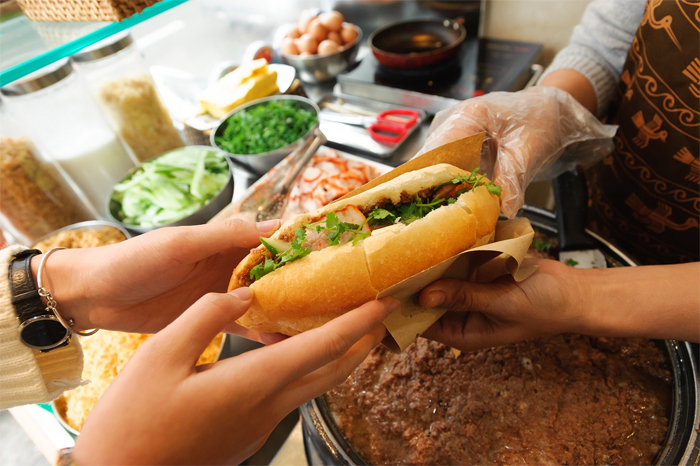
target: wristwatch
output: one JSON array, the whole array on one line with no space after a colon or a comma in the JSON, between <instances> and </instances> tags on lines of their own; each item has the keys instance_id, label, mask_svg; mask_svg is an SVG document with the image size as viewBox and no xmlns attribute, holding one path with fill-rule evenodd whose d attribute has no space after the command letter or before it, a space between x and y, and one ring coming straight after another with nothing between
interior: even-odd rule
<instances>
[{"instance_id":1,"label":"wristwatch","mask_svg":"<svg viewBox=\"0 0 700 466\"><path fill-rule=\"evenodd\" d=\"M16 254L14 260L10 263L9 272L9 281L11 293L11 300L20 323L19 331L22 343L31 348L46 352L69 344L71 333L42 303L31 272L31 258L43 252L35 249L29 249Z\"/></svg>"}]
</instances>

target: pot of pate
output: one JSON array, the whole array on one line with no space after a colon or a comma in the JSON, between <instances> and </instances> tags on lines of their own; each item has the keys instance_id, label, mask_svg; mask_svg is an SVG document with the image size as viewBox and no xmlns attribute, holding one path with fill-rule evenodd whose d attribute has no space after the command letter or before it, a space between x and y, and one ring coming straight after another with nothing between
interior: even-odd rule
<instances>
[{"instance_id":1,"label":"pot of pate","mask_svg":"<svg viewBox=\"0 0 700 466\"><path fill-rule=\"evenodd\" d=\"M441 344L422 339L398 356L381 347L375 349L351 377L335 389L300 407L304 442L308 465L447 464L698 464L700 459L697 345L670 340L596 338L573 334L554 336L457 356ZM522 214L530 219L536 233L536 243L540 246L534 255L546 255L558 233L553 212L526 205ZM605 254L609 266L636 266L632 259L595 234L587 231Z\"/></svg>"}]
</instances>

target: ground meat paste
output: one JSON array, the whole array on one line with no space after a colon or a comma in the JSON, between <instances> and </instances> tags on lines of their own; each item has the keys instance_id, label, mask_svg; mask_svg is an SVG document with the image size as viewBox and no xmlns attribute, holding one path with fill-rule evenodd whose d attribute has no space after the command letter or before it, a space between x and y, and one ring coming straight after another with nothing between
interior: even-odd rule
<instances>
[{"instance_id":1,"label":"ground meat paste","mask_svg":"<svg viewBox=\"0 0 700 466\"><path fill-rule=\"evenodd\" d=\"M401 354L392 354L383 347L377 347L350 378L325 397L343 434L358 454L369 464L416 464L420 465L483 464L651 464L664 441L669 424L671 377L661 350L652 340L595 338L578 335L561 335L456 356L445 345L422 339Z\"/></svg>"}]
</instances>

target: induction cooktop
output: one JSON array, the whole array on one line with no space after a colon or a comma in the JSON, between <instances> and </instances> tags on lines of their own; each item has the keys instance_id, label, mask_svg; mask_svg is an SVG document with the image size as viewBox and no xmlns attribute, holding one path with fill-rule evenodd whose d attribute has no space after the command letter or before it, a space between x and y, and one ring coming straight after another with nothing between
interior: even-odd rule
<instances>
[{"instance_id":1,"label":"induction cooktop","mask_svg":"<svg viewBox=\"0 0 700 466\"><path fill-rule=\"evenodd\" d=\"M338 76L338 83L342 93L405 106L420 108L430 113L435 113L458 102L476 95L494 91L511 91L520 89L525 85L532 73L531 68L536 62L543 44L489 39L466 38L460 51L454 58L431 67L412 70L391 69L379 63L371 53L367 54L354 69Z\"/></svg>"}]
</instances>

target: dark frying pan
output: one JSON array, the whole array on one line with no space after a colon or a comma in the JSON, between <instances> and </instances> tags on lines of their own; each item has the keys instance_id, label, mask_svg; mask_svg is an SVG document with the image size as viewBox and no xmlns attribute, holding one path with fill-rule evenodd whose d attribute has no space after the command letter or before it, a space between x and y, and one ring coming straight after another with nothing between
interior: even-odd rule
<instances>
[{"instance_id":1,"label":"dark frying pan","mask_svg":"<svg viewBox=\"0 0 700 466\"><path fill-rule=\"evenodd\" d=\"M381 64L390 68L405 69L415 69L434 65L447 60L455 55L466 38L466 30L460 21L445 19L423 19L394 23L375 31L369 38L369 42L374 55Z\"/></svg>"}]
</instances>

